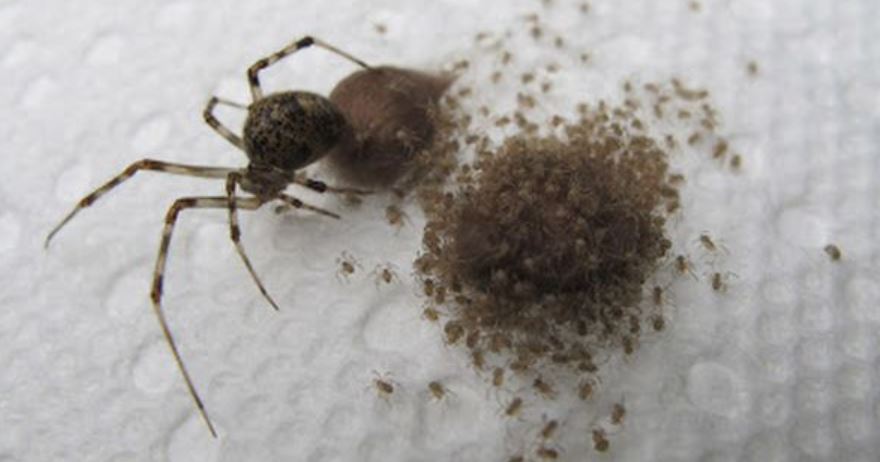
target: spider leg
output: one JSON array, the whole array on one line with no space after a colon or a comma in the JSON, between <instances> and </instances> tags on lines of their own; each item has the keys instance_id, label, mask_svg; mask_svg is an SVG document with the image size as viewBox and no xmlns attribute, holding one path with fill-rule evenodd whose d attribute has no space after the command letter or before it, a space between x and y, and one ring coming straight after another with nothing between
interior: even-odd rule
<instances>
[{"instance_id":1,"label":"spider leg","mask_svg":"<svg viewBox=\"0 0 880 462\"><path fill-rule=\"evenodd\" d=\"M360 195L372 194L372 191L353 188L346 188L329 186L322 181L297 176L292 179L292 183L298 184L314 191L321 193L328 192L340 194L362 194Z\"/></svg>"},{"instance_id":2,"label":"spider leg","mask_svg":"<svg viewBox=\"0 0 880 462\"><path fill-rule=\"evenodd\" d=\"M216 103L228 106L247 111L249 108L249 106L245 104L222 98L217 97L212 95L212 98L216 100Z\"/></svg>"},{"instance_id":3,"label":"spider leg","mask_svg":"<svg viewBox=\"0 0 880 462\"><path fill-rule=\"evenodd\" d=\"M258 73L262 70L272 65L282 59L304 48L314 45L325 49L345 58L366 69L371 68L366 63L335 47L318 39L309 36L305 36L272 54L255 62L247 71L247 75L251 90L252 96L254 101L260 100L263 96L262 90L260 86Z\"/></svg>"},{"instance_id":4,"label":"spider leg","mask_svg":"<svg viewBox=\"0 0 880 462\"><path fill-rule=\"evenodd\" d=\"M217 167L202 166L173 163L149 159L143 159L129 165L125 170L80 200L78 204L49 233L44 243L44 248L48 248L50 242L57 232L62 228L82 209L88 207L107 192L133 176L140 170L148 170L180 175L192 176L206 178L225 178L236 169Z\"/></svg>"},{"instance_id":5,"label":"spider leg","mask_svg":"<svg viewBox=\"0 0 880 462\"><path fill-rule=\"evenodd\" d=\"M341 219L341 217L337 214L318 207L303 203L300 199L283 193L281 193L276 198L285 204L276 208L276 212L279 213L290 207L307 209L326 216L337 219Z\"/></svg>"},{"instance_id":6,"label":"spider leg","mask_svg":"<svg viewBox=\"0 0 880 462\"><path fill-rule=\"evenodd\" d=\"M238 220L237 207L237 199L234 194L235 194L236 185L241 178L240 173L233 172L228 175L226 183L227 205L229 214L230 236L235 246L238 253L261 293L277 312L279 307L269 294L256 273L240 241L241 232Z\"/></svg>"},{"instance_id":7,"label":"spider leg","mask_svg":"<svg viewBox=\"0 0 880 462\"><path fill-rule=\"evenodd\" d=\"M206 123L220 135L232 144L241 150L245 149L242 138L234 133L229 129L219 122L213 114L213 110L217 104L223 104L243 109L248 109L244 105L212 96L209 100L203 112L203 116Z\"/></svg>"},{"instance_id":8,"label":"spider leg","mask_svg":"<svg viewBox=\"0 0 880 462\"><path fill-rule=\"evenodd\" d=\"M172 233L180 211L191 208L228 208L229 199L225 197L187 197L176 200L167 212L153 277L152 289L150 295L154 310L165 338L170 348L176 363L185 381L187 387L203 419L214 437L217 435L201 399L185 366L163 312L161 302L164 274ZM257 209L262 203L256 198L236 198L234 202L239 207L247 209Z\"/></svg>"}]
</instances>

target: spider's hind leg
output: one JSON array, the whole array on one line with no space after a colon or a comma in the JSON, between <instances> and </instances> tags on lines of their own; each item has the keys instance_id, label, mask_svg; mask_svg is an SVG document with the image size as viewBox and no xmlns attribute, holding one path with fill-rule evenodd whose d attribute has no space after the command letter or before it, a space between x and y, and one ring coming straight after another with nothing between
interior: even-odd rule
<instances>
[{"instance_id":1,"label":"spider's hind leg","mask_svg":"<svg viewBox=\"0 0 880 462\"><path fill-rule=\"evenodd\" d=\"M339 215L319 207L304 203L303 201L293 196L281 193L276 198L284 203L276 207L275 212L280 214L292 208L312 210L312 211L331 218L342 219Z\"/></svg>"}]
</instances>

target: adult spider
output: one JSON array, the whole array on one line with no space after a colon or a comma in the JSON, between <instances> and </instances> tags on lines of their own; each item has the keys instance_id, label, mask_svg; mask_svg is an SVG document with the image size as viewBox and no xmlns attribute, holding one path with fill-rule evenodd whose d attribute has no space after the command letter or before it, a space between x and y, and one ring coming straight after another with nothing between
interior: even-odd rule
<instances>
[{"instance_id":1,"label":"adult spider","mask_svg":"<svg viewBox=\"0 0 880 462\"><path fill-rule=\"evenodd\" d=\"M82 209L88 207L109 191L141 170L155 171L181 175L225 180L225 196L187 197L176 199L167 212L152 281L150 297L161 329L198 410L213 436L217 434L178 350L164 315L161 304L163 279L171 236L178 216L182 210L194 208L227 208L230 236L238 253L261 293L276 311L279 307L263 286L241 244L237 210L254 210L273 200L281 201L284 207L304 208L337 219L339 215L308 204L284 192L288 185L297 184L318 192L349 193L363 194L368 191L331 187L322 182L296 175L296 171L314 162L335 150L350 148L354 135L346 117L326 98L317 94L300 91L287 91L263 95L259 80L259 72L297 51L314 45L326 49L351 61L366 69L371 67L350 55L318 39L306 36L253 64L246 72L253 101L248 106L211 96L203 113L205 122L220 135L247 155L250 163L244 168L232 168L189 165L146 159L135 162L109 181L79 201L72 211L48 234L45 243L46 249L54 236ZM242 137L233 133L215 118L213 111L217 103L248 110ZM238 187L252 197L236 196Z\"/></svg>"}]
</instances>

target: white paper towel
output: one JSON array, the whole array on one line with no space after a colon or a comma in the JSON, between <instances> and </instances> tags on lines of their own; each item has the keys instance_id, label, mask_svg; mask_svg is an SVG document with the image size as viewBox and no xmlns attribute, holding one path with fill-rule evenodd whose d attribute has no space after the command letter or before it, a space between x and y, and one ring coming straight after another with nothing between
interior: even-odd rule
<instances>
[{"instance_id":1,"label":"white paper towel","mask_svg":"<svg viewBox=\"0 0 880 462\"><path fill-rule=\"evenodd\" d=\"M880 5L870 0L702 1L591 1L587 15L568 2L378 1L374 2L262 1L79 2L6 0L0 4L0 102L3 174L0 186L0 461L109 460L229 461L302 460L501 460L533 446L543 413L564 423L553 445L563 460L875 460L880 452L880 296L878 239L880 120L880 48L877 44ZM256 290L230 245L223 211L186 211L177 228L165 284L165 306L181 350L222 436L213 441L196 414L148 304L149 283L164 211L176 196L222 194L221 183L143 173L77 216L44 253L45 234L80 197L140 157L225 166L243 166L245 158L201 122L201 111L210 94L247 101L244 71L252 62L306 33L317 35L367 61L430 69L468 58L475 68L462 77L480 100L500 112L515 103L515 90L477 79L486 55L472 39L479 30L502 34L509 29L516 73L553 58L561 61L552 92L540 105L549 113L570 111L573 100L620 97L620 80L652 81L677 75L710 89L730 139L744 158L744 173L730 176L708 162L682 161L689 174L684 217L674 228L677 244L687 249L698 232L711 231L731 252L718 266L732 273L728 293L718 296L702 281L675 287L668 331L646 342L634 358L608 369L595 401L568 409L566 402L529 404L521 420L502 419L500 410L516 389L496 393L468 364L465 353L443 345L439 328L420 318L418 288L409 273L425 221L414 203L404 206L412 222L397 232L384 222L385 197L370 198L360 209L346 209L338 198L297 195L345 215L339 222L302 212L276 216L269 209L243 215L243 241L260 275L283 309L274 314ZM307 50L265 73L264 88L327 91L354 66L319 50ZM620 399L629 409L623 429L612 436L608 455L595 454L587 432ZM522 16L539 11L548 37L563 36L567 50L555 54L525 38ZM387 403L370 388L375 371L390 374L398 389ZM369 271L385 261L397 265L400 282L377 286ZM345 282L335 276L342 251L352 253L364 267ZM456 394L443 403L430 402L425 385L439 379ZM830 241L843 248L844 261L832 265L821 250ZM223 110L220 117L235 127L242 115ZM588 66L576 60L578 49L591 54ZM745 68L754 60L759 74L750 78Z\"/></svg>"}]
</instances>

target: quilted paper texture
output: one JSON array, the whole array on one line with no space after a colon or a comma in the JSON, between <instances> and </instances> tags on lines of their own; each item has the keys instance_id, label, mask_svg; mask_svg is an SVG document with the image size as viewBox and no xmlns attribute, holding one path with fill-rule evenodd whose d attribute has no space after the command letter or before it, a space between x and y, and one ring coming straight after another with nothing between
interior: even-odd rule
<instances>
[{"instance_id":1,"label":"quilted paper texture","mask_svg":"<svg viewBox=\"0 0 880 462\"><path fill-rule=\"evenodd\" d=\"M80 2L7 0L0 4L0 138L4 139L0 204L0 461L31 461L502 460L524 451L533 459L543 416L563 423L552 444L562 460L875 460L880 450L880 300L878 228L880 157L880 4L873 1L590 1L589 12L570 2L378 1L374 2L260 1ZM304 200L344 215L340 222L300 211L277 215L268 207L242 216L244 246L282 311L272 312L256 290L229 242L224 211L186 211L177 228L165 281L165 309L180 348L221 435L212 440L193 407L149 306L149 286L164 213L175 197L223 194L220 182L151 173L139 174L73 220L44 252L44 236L79 198L143 156L194 164L243 166L246 158L201 122L201 111L211 95L247 102L245 69L256 60L308 32L371 62L437 70L465 58L472 63L453 88L472 87L474 103L502 113L515 106L518 76L554 61L560 71L539 75L553 84L539 105L543 117L574 112L574 102L621 98L621 81L661 81L676 76L710 91L732 145L743 157L742 173L733 174L704 159L681 158L679 167L688 172L683 218L671 227L675 244L696 254L695 237L707 230L729 250L722 261L700 261L699 281L678 285L670 295L668 330L645 341L633 358L610 358L595 397L586 404L571 396L542 401L514 381L500 392L470 366L465 351L443 345L441 328L421 318L421 290L411 274L425 219L415 202L403 203L409 220L399 230L386 224L384 210L391 197L379 195L352 209L337 197L295 191ZM326 53L308 49L265 73L264 89L308 89L325 94L355 66ZM481 30L502 38L510 30L506 45L515 55L499 86L486 79L498 63L473 37ZM612 404L623 401L628 411L624 425L610 434L610 452L597 455L588 430L605 422ZM529 396L520 419L502 418L504 406L515 395ZM397 384L388 402L376 397L374 370ZM336 277L342 252L355 256L362 267L348 278ZM393 263L399 278L391 284L376 284L374 267ZM716 268L730 276L725 294L713 293L707 279ZM426 385L438 379L454 393L440 403L431 400ZM524 15L539 12L544 37L536 42L528 32ZM231 127L240 127L242 113L226 108L218 114ZM829 241L841 246L843 259L834 264L822 250ZM547 45L563 37L564 50ZM308 172L326 176L319 164Z\"/></svg>"}]
</instances>

